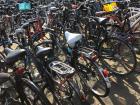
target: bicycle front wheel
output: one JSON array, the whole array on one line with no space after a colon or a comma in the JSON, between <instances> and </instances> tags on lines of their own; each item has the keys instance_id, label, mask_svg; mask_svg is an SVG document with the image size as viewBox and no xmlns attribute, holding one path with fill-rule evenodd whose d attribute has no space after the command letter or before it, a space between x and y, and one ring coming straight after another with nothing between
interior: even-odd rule
<instances>
[{"instance_id":1,"label":"bicycle front wheel","mask_svg":"<svg viewBox=\"0 0 140 105\"><path fill-rule=\"evenodd\" d=\"M102 41L99 45L99 50L98 48L100 59L100 60L104 66L105 66L113 73L117 75L127 75L133 72L136 67L137 62L136 59L136 55L134 51L130 45L124 41L118 38L112 37L110 38L109 38L102 40Z\"/></svg>"}]
</instances>

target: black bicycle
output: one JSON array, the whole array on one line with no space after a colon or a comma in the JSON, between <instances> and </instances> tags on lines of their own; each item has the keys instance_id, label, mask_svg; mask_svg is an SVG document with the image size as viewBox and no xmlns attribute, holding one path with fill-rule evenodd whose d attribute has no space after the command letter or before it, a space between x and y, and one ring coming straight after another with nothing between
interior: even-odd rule
<instances>
[{"instance_id":1,"label":"black bicycle","mask_svg":"<svg viewBox=\"0 0 140 105\"><path fill-rule=\"evenodd\" d=\"M109 35L108 32L107 28L108 18L92 17L88 19L90 20L90 22L87 26L87 36L89 35L87 42L87 46L91 47L89 48L94 48L97 52L98 50L100 60L105 67L106 67L112 72L118 75L125 75L129 74L135 70L137 63L136 56L135 52L132 47L131 44L128 43L124 40L118 37L114 37Z\"/></svg>"},{"instance_id":2,"label":"black bicycle","mask_svg":"<svg viewBox=\"0 0 140 105\"><path fill-rule=\"evenodd\" d=\"M5 48L5 50L7 54L6 58L4 63L2 62L1 68L5 66L8 66L8 68L12 68L6 71L4 71L8 73L1 72L0 75L1 95L0 93L0 103L4 105L4 104L11 105L45 105L51 105L51 104L47 98L45 96L39 87L36 85L30 80L29 80L27 75L29 74L25 69L25 68L20 65L17 66L17 62L23 58L24 58L25 54L26 54L25 50L22 49L13 51L11 49L7 48Z\"/></svg>"}]
</instances>

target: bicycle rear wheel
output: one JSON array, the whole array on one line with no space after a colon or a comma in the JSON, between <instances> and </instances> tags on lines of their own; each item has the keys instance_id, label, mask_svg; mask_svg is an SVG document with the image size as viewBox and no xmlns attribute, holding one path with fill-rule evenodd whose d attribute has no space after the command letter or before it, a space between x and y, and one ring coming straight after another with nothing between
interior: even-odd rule
<instances>
[{"instance_id":1,"label":"bicycle rear wheel","mask_svg":"<svg viewBox=\"0 0 140 105\"><path fill-rule=\"evenodd\" d=\"M117 75L127 75L133 72L136 67L137 62L136 59L136 55L134 51L130 45L124 41L120 39L114 37L110 37L112 38L108 38L103 40L102 41L99 45L99 50L98 48L100 59L100 60L104 66L108 68L111 72Z\"/></svg>"},{"instance_id":2,"label":"bicycle rear wheel","mask_svg":"<svg viewBox=\"0 0 140 105\"><path fill-rule=\"evenodd\" d=\"M44 86L44 91L49 100L50 100L51 104L60 105L78 105L76 104L80 105L77 103L80 103L79 96L80 98L79 94L78 87L76 87L76 83L72 80L72 77L70 80L66 80L59 75L56 74L53 78L55 80L54 89L45 88Z\"/></svg>"},{"instance_id":3,"label":"bicycle rear wheel","mask_svg":"<svg viewBox=\"0 0 140 105\"><path fill-rule=\"evenodd\" d=\"M103 74L103 69L96 64L87 59L84 58L84 60L79 62L76 67L78 69L79 73L78 72L80 79L80 81L83 86L84 92L85 90L85 89L97 96L104 97L108 96L108 93L109 95L111 85L107 76L106 78Z\"/></svg>"}]
</instances>

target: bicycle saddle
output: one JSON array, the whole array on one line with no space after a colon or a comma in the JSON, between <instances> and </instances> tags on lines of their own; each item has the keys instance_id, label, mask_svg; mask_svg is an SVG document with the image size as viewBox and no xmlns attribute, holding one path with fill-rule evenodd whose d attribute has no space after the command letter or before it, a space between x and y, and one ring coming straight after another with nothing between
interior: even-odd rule
<instances>
[{"instance_id":1,"label":"bicycle saddle","mask_svg":"<svg viewBox=\"0 0 140 105\"><path fill-rule=\"evenodd\" d=\"M25 29L29 27L29 22L24 23L21 27L21 28Z\"/></svg>"},{"instance_id":2,"label":"bicycle saddle","mask_svg":"<svg viewBox=\"0 0 140 105\"><path fill-rule=\"evenodd\" d=\"M29 20L29 24L32 24L38 21L36 20L32 19L34 20Z\"/></svg>"},{"instance_id":3,"label":"bicycle saddle","mask_svg":"<svg viewBox=\"0 0 140 105\"><path fill-rule=\"evenodd\" d=\"M55 7L50 7L49 10L53 12L57 11L59 9Z\"/></svg>"},{"instance_id":4,"label":"bicycle saddle","mask_svg":"<svg viewBox=\"0 0 140 105\"><path fill-rule=\"evenodd\" d=\"M14 14L11 16L15 18L19 16L20 16L19 12L18 14Z\"/></svg>"},{"instance_id":5,"label":"bicycle saddle","mask_svg":"<svg viewBox=\"0 0 140 105\"><path fill-rule=\"evenodd\" d=\"M10 78L10 74L6 73L0 73L0 85L5 82L9 80Z\"/></svg>"},{"instance_id":6,"label":"bicycle saddle","mask_svg":"<svg viewBox=\"0 0 140 105\"><path fill-rule=\"evenodd\" d=\"M20 28L19 28L15 30L15 34L24 33L24 29Z\"/></svg>"},{"instance_id":7,"label":"bicycle saddle","mask_svg":"<svg viewBox=\"0 0 140 105\"><path fill-rule=\"evenodd\" d=\"M97 16L101 16L106 14L108 12L104 11L99 11L94 14Z\"/></svg>"},{"instance_id":8,"label":"bicycle saddle","mask_svg":"<svg viewBox=\"0 0 140 105\"><path fill-rule=\"evenodd\" d=\"M109 18L97 17L95 17L94 20L98 23L102 25L104 25L108 22Z\"/></svg>"},{"instance_id":9,"label":"bicycle saddle","mask_svg":"<svg viewBox=\"0 0 140 105\"><path fill-rule=\"evenodd\" d=\"M38 57L42 57L47 56L51 54L52 54L53 51L52 48L48 47L45 48L40 46L37 46L36 56Z\"/></svg>"},{"instance_id":10,"label":"bicycle saddle","mask_svg":"<svg viewBox=\"0 0 140 105\"><path fill-rule=\"evenodd\" d=\"M47 5L43 5L39 7L42 9L47 9L49 7Z\"/></svg>"},{"instance_id":11,"label":"bicycle saddle","mask_svg":"<svg viewBox=\"0 0 140 105\"><path fill-rule=\"evenodd\" d=\"M5 48L4 50L7 56L6 57L5 62L8 64L13 64L18 61L18 60L22 58L26 55L26 51L23 49L21 49L13 50L9 48Z\"/></svg>"},{"instance_id":12,"label":"bicycle saddle","mask_svg":"<svg viewBox=\"0 0 140 105\"><path fill-rule=\"evenodd\" d=\"M9 7L12 9L13 9L17 8L14 6Z\"/></svg>"},{"instance_id":13,"label":"bicycle saddle","mask_svg":"<svg viewBox=\"0 0 140 105\"><path fill-rule=\"evenodd\" d=\"M71 33L67 31L65 33L65 37L67 42L69 45L69 46L73 48L75 46L76 42L80 41L82 38L82 34L72 33Z\"/></svg>"}]
</instances>

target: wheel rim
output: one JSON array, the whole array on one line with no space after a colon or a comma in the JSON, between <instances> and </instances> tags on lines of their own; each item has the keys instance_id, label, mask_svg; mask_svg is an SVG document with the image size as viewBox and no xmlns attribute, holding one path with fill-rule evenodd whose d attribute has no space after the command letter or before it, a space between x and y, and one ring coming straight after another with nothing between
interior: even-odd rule
<instances>
[{"instance_id":1,"label":"wheel rim","mask_svg":"<svg viewBox=\"0 0 140 105\"><path fill-rule=\"evenodd\" d=\"M106 91L107 87L106 85L103 77L100 73L95 65L91 64L91 62L86 61L86 63L82 62L82 65L80 62L80 66L79 69L83 71L84 70L83 74L84 80L88 86L90 90L91 91L96 95L101 96L105 96L106 95Z\"/></svg>"},{"instance_id":2,"label":"wheel rim","mask_svg":"<svg viewBox=\"0 0 140 105\"><path fill-rule=\"evenodd\" d=\"M131 72L131 71L135 69L136 61L135 55L131 48L126 44L123 42L119 40L114 38L115 39L112 39L104 40L100 46L99 52L100 56L100 58L102 62L105 66L109 67L110 70L115 73L120 74L127 74Z\"/></svg>"}]
</instances>

